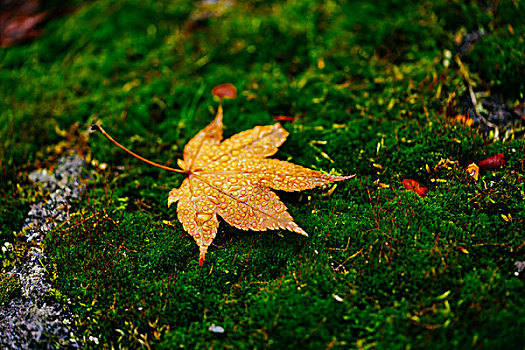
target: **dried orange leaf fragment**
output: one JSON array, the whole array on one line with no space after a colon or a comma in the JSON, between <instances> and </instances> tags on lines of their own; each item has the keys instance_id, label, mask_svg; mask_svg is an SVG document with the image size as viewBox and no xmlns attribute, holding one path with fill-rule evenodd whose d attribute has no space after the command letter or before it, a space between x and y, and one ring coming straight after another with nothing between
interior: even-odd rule
<instances>
[{"instance_id":1,"label":"dried orange leaf fragment","mask_svg":"<svg viewBox=\"0 0 525 350\"><path fill-rule=\"evenodd\" d=\"M228 224L243 230L286 229L306 236L308 234L294 222L286 207L272 190L297 191L308 189L328 183L348 179L354 176L339 176L329 175L280 160L266 158L276 153L279 147L286 139L288 133L279 123L268 126L259 126L237 134L222 142L222 107L220 107L215 120L188 142L183 153L183 159L177 163L188 176L179 188L171 191L168 197L168 206L178 201L177 215L185 230L193 237L200 248L200 262L202 266L207 251L216 235L219 223L218 216L222 217Z\"/></svg>"},{"instance_id":2,"label":"dried orange leaf fragment","mask_svg":"<svg viewBox=\"0 0 525 350\"><path fill-rule=\"evenodd\" d=\"M454 118L454 119L457 123L465 125L470 127L471 126L474 124L474 120L473 119L461 114L457 114Z\"/></svg>"},{"instance_id":3,"label":"dried orange leaf fragment","mask_svg":"<svg viewBox=\"0 0 525 350\"><path fill-rule=\"evenodd\" d=\"M237 91L234 85L227 83L225 84L221 84L214 87L212 91L212 95L222 99L224 98L229 99L235 99L237 95Z\"/></svg>"},{"instance_id":4,"label":"dried orange leaf fragment","mask_svg":"<svg viewBox=\"0 0 525 350\"><path fill-rule=\"evenodd\" d=\"M296 117L290 116L275 116L274 115L273 120L277 121L281 121L292 122L296 120Z\"/></svg>"},{"instance_id":5,"label":"dried orange leaf fragment","mask_svg":"<svg viewBox=\"0 0 525 350\"><path fill-rule=\"evenodd\" d=\"M497 154L483 160L479 162L479 166L481 169L492 170L493 170L505 165L506 163L505 155L503 154Z\"/></svg>"},{"instance_id":6,"label":"dried orange leaf fragment","mask_svg":"<svg viewBox=\"0 0 525 350\"><path fill-rule=\"evenodd\" d=\"M471 163L470 166L469 164L465 170L469 173L470 177L471 175L477 182L479 178L479 168L475 163Z\"/></svg>"},{"instance_id":7,"label":"dried orange leaf fragment","mask_svg":"<svg viewBox=\"0 0 525 350\"><path fill-rule=\"evenodd\" d=\"M421 197L426 197L429 191L427 188L415 180L411 179L404 179L402 182L403 186L408 190L412 191L416 193Z\"/></svg>"}]
</instances>

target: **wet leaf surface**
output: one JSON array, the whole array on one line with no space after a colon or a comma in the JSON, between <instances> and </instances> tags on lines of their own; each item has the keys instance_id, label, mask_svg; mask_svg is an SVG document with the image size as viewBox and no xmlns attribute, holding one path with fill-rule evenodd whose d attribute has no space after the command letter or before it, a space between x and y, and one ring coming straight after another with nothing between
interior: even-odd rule
<instances>
[{"instance_id":1,"label":"wet leaf surface","mask_svg":"<svg viewBox=\"0 0 525 350\"><path fill-rule=\"evenodd\" d=\"M177 212L178 218L187 232L193 237L200 248L200 262L202 266L207 251L216 235L219 224L218 216L222 217L229 224L243 230L263 231L269 229L285 229L307 236L306 232L295 223L284 205L270 188L283 191L300 191L336 181L341 181L353 177L328 175L287 162L274 159L265 159L277 152L278 148L286 139L288 133L279 123L269 126L259 126L235 135L222 142L222 108L220 107L215 120L188 142L184 149L184 159L178 161L179 165L188 175L180 187L171 191L168 200L168 206L178 201Z\"/></svg>"}]
</instances>

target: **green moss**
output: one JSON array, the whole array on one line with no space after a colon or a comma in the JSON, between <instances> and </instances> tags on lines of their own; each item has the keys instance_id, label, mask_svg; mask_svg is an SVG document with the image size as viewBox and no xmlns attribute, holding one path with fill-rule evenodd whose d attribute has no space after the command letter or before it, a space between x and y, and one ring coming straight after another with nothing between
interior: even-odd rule
<instances>
[{"instance_id":1,"label":"green moss","mask_svg":"<svg viewBox=\"0 0 525 350\"><path fill-rule=\"evenodd\" d=\"M2 249L0 252L0 265L2 269L6 269L21 261L27 252L28 246L23 233L21 229L24 225L24 221L32 203L39 202L46 196L41 189L30 184L27 179L27 174L17 174L12 167L4 173L4 177L0 178L2 198L0 209L0 246Z\"/></svg>"},{"instance_id":2,"label":"green moss","mask_svg":"<svg viewBox=\"0 0 525 350\"><path fill-rule=\"evenodd\" d=\"M135 0L119 3L104 1L82 3L73 14L49 22L44 36L27 45L0 51L0 120L2 187L9 204L0 210L3 239L12 240L12 231L18 231L31 196L17 189L36 160L46 159L74 122L85 130L96 121L125 146L159 163L174 166L186 142L212 119L218 107L210 93L215 84L230 82L238 88L238 99L224 101L225 137L258 125L272 124L276 115L295 116L295 123L282 123L291 134L275 157L322 171L358 175L329 191L331 187L295 193L279 193L297 223L311 235L307 238L285 231L243 232L222 222L202 268L198 262L198 248L176 219L176 209L165 206L169 190L180 185L184 176L157 170L128 157L98 134L90 135L91 159L108 167L90 167L88 190L69 221L47 236L45 247L54 287L46 296L52 300L70 300L80 331L108 347L203 348L433 348L508 347L521 346L524 310L520 298L524 282L514 276L514 262L525 259L522 247L525 211L524 162L525 143L523 139L491 144L476 130L449 120L467 87L454 62L446 69L443 50L454 50L456 35L484 28L488 34L462 59L477 85L512 100L523 93L522 26L513 11L523 7L523 1L500 1L497 8L488 9L482 1L366 2L303 1L237 2L220 16L190 23L196 3ZM464 171L466 166L499 152L507 155L507 166L492 171L482 170L477 182ZM429 195L423 199L403 188L402 179L413 178L428 187ZM225 333L210 332L211 324L224 327Z\"/></svg>"},{"instance_id":3,"label":"green moss","mask_svg":"<svg viewBox=\"0 0 525 350\"><path fill-rule=\"evenodd\" d=\"M0 272L0 304L7 302L14 297L21 295L21 291L20 282L17 278Z\"/></svg>"}]
</instances>

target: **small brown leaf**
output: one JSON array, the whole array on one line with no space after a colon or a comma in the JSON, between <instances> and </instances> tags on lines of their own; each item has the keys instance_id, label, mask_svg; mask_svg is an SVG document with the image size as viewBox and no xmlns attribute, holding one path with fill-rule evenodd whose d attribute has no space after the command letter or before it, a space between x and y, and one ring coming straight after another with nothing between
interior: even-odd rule
<instances>
[{"instance_id":1,"label":"small brown leaf","mask_svg":"<svg viewBox=\"0 0 525 350\"><path fill-rule=\"evenodd\" d=\"M22 42L34 39L41 35L42 30L36 27L47 17L47 12L42 12L37 14L27 15L22 15L9 19L6 25L2 26L0 33L0 47L8 47L16 44Z\"/></svg>"},{"instance_id":2,"label":"small brown leaf","mask_svg":"<svg viewBox=\"0 0 525 350\"><path fill-rule=\"evenodd\" d=\"M505 155L501 154L497 154L483 160L479 162L479 168L487 170L491 170L496 169L506 164Z\"/></svg>"},{"instance_id":3,"label":"small brown leaf","mask_svg":"<svg viewBox=\"0 0 525 350\"><path fill-rule=\"evenodd\" d=\"M429 191L427 188L415 180L411 179L404 179L402 182L404 187L408 190L412 191L416 193L421 197L426 197Z\"/></svg>"},{"instance_id":4,"label":"small brown leaf","mask_svg":"<svg viewBox=\"0 0 525 350\"><path fill-rule=\"evenodd\" d=\"M227 83L226 84L222 84L218 85L213 88L212 93L215 96L222 99L224 98L229 99L235 99L237 95L237 91L234 85Z\"/></svg>"},{"instance_id":5,"label":"small brown leaf","mask_svg":"<svg viewBox=\"0 0 525 350\"><path fill-rule=\"evenodd\" d=\"M288 116L275 116L274 115L273 120L278 121L283 121L291 122L295 121L296 117Z\"/></svg>"}]
</instances>

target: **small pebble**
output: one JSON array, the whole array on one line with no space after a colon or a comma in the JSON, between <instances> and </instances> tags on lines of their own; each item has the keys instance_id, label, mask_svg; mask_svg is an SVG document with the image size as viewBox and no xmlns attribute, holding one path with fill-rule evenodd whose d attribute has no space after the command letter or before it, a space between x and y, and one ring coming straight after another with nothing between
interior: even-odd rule
<instances>
[{"instance_id":1,"label":"small pebble","mask_svg":"<svg viewBox=\"0 0 525 350\"><path fill-rule=\"evenodd\" d=\"M519 261L515 262L516 269L518 270L514 272L514 275L518 277L525 271L525 261Z\"/></svg>"},{"instance_id":2,"label":"small pebble","mask_svg":"<svg viewBox=\"0 0 525 350\"><path fill-rule=\"evenodd\" d=\"M209 331L215 333L223 333L225 332L224 328L220 326L215 326L217 325L213 324L209 327Z\"/></svg>"}]
</instances>

